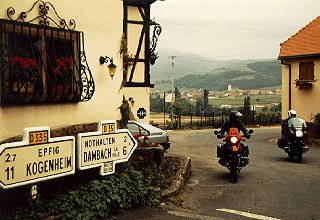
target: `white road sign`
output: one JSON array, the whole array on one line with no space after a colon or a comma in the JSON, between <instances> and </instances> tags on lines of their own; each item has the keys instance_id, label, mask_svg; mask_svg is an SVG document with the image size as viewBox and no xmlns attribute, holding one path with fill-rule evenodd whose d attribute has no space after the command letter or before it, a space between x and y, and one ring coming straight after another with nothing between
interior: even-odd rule
<instances>
[{"instance_id":1,"label":"white road sign","mask_svg":"<svg viewBox=\"0 0 320 220\"><path fill-rule=\"evenodd\" d=\"M74 174L75 170L75 138L72 136L67 136L54 138L50 138L50 128L46 126L42 127L25 128L23 131L23 140L20 142L13 142L0 145L0 186L5 189L28 184L67 175Z\"/></svg>"},{"instance_id":2,"label":"white road sign","mask_svg":"<svg viewBox=\"0 0 320 220\"><path fill-rule=\"evenodd\" d=\"M112 121L99 121L98 132L79 133L77 142L78 167L81 170L88 169L96 167L101 167L100 171L100 175L106 175L111 174L115 172L115 164L127 161L137 146L137 142L131 134L127 129L116 129L116 123L113 119Z\"/></svg>"}]
</instances>

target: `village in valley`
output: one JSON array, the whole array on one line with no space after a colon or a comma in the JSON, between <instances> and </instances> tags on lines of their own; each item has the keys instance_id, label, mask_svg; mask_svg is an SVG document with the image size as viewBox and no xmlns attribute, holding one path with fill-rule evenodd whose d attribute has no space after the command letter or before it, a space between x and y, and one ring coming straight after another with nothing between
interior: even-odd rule
<instances>
[{"instance_id":1,"label":"village in valley","mask_svg":"<svg viewBox=\"0 0 320 220\"><path fill-rule=\"evenodd\" d=\"M245 89L233 88L230 84L226 90L220 91L207 91L209 92L208 96L209 102L213 107L228 108L243 106L244 98L249 96L251 97L251 101L257 109L267 107L278 105L281 103L281 95L282 91L281 88L267 89L251 89L247 90ZM204 94L204 89L191 89L187 90L181 90L181 99L185 99L191 103L195 103L198 99L202 99ZM172 101L171 97L171 93L165 93L157 91L152 92L152 97L159 95L162 100L165 94L166 96L166 102L170 102Z\"/></svg>"}]
</instances>

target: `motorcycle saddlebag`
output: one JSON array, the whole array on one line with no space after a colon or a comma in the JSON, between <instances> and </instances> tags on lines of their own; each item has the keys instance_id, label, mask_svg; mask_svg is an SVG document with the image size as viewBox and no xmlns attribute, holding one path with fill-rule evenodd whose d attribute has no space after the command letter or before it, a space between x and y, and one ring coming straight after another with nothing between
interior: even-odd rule
<instances>
[{"instance_id":1,"label":"motorcycle saddlebag","mask_svg":"<svg viewBox=\"0 0 320 220\"><path fill-rule=\"evenodd\" d=\"M277 144L279 148L283 149L285 146L285 140L280 138L278 138Z\"/></svg>"},{"instance_id":2,"label":"motorcycle saddlebag","mask_svg":"<svg viewBox=\"0 0 320 220\"><path fill-rule=\"evenodd\" d=\"M219 144L217 147L217 156L218 158L222 158L224 154L223 155L224 151L223 153L223 148L222 144Z\"/></svg>"}]
</instances>

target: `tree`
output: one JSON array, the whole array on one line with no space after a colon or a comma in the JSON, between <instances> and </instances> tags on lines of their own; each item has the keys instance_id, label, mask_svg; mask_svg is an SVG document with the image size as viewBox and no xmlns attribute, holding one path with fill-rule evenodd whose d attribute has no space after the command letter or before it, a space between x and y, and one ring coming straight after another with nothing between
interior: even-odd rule
<instances>
[{"instance_id":1,"label":"tree","mask_svg":"<svg viewBox=\"0 0 320 220\"><path fill-rule=\"evenodd\" d=\"M202 98L198 98L196 101L195 108L195 114L197 115L201 115L204 109L204 103Z\"/></svg>"},{"instance_id":2,"label":"tree","mask_svg":"<svg viewBox=\"0 0 320 220\"><path fill-rule=\"evenodd\" d=\"M174 93L175 97L175 101L182 99L181 98L181 94L178 88L179 87L175 87L175 92Z\"/></svg>"},{"instance_id":3,"label":"tree","mask_svg":"<svg viewBox=\"0 0 320 220\"><path fill-rule=\"evenodd\" d=\"M206 88L204 91L204 109L206 113L209 107L209 97L208 99L209 92Z\"/></svg>"},{"instance_id":4,"label":"tree","mask_svg":"<svg viewBox=\"0 0 320 220\"><path fill-rule=\"evenodd\" d=\"M251 120L250 108L251 104L250 100L250 96L248 94L248 96L244 98L243 114L244 115L243 119L242 119L245 124L248 124Z\"/></svg>"}]
</instances>

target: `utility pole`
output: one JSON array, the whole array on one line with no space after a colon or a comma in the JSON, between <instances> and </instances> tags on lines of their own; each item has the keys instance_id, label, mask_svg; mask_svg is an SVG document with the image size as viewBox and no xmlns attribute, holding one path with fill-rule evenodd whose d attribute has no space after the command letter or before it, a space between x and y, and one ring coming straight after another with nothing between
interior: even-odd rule
<instances>
[{"instance_id":1,"label":"utility pole","mask_svg":"<svg viewBox=\"0 0 320 220\"><path fill-rule=\"evenodd\" d=\"M178 56L168 56L170 57L167 57L171 59L172 67L172 81L171 85L172 89L171 87L172 91L172 100L171 115L171 125L173 125L173 112L174 98L175 100L174 93L174 81L173 77L174 71L174 59Z\"/></svg>"}]
</instances>

